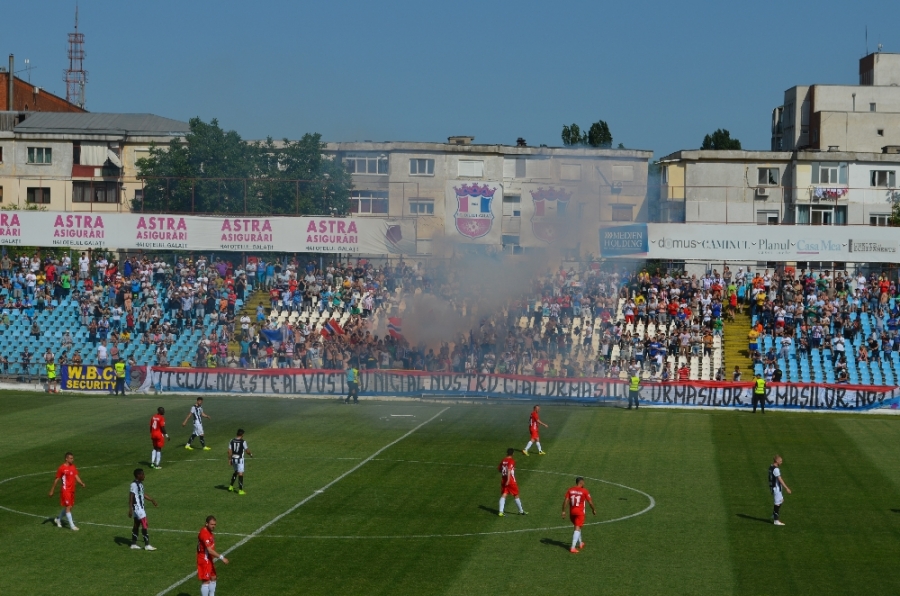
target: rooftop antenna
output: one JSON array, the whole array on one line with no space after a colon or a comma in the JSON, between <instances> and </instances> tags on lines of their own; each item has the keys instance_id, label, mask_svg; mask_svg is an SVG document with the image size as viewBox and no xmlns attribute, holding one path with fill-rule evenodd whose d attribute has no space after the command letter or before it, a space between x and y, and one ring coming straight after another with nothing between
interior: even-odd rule
<instances>
[{"instance_id":1,"label":"rooftop antenna","mask_svg":"<svg viewBox=\"0 0 900 596\"><path fill-rule=\"evenodd\" d=\"M68 50L69 68L64 71L64 81L66 85L66 100L71 103L81 108L85 108L85 88L88 72L83 69L83 61L85 57L84 44L84 35L78 31L78 5L76 2L75 21L75 31L68 34Z\"/></svg>"},{"instance_id":2,"label":"rooftop antenna","mask_svg":"<svg viewBox=\"0 0 900 596\"><path fill-rule=\"evenodd\" d=\"M16 72L16 74L23 72L27 73L28 82L30 85L30 71L35 69L36 67L30 65L30 60L26 58L24 61L25 67Z\"/></svg>"},{"instance_id":3,"label":"rooftop antenna","mask_svg":"<svg viewBox=\"0 0 900 596\"><path fill-rule=\"evenodd\" d=\"M865 27L865 55L869 55L868 47L868 43L867 24Z\"/></svg>"},{"instance_id":4,"label":"rooftop antenna","mask_svg":"<svg viewBox=\"0 0 900 596\"><path fill-rule=\"evenodd\" d=\"M877 52L881 53L883 46L883 44L879 43L877 46Z\"/></svg>"}]
</instances>

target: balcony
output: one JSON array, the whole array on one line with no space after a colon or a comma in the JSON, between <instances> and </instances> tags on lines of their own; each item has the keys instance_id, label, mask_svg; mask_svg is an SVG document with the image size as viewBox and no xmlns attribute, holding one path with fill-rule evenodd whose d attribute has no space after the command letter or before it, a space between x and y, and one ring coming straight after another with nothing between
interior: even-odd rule
<instances>
[{"instance_id":1,"label":"balcony","mask_svg":"<svg viewBox=\"0 0 900 596\"><path fill-rule=\"evenodd\" d=\"M121 172L120 168L110 164L102 166L90 166L74 164L72 170L72 178L117 178L121 176Z\"/></svg>"}]
</instances>

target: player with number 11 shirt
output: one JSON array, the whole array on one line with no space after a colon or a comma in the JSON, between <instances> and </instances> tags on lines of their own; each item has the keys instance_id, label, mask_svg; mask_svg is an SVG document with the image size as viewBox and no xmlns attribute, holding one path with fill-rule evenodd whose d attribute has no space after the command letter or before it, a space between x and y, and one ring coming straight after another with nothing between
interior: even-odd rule
<instances>
[{"instance_id":1,"label":"player with number 11 shirt","mask_svg":"<svg viewBox=\"0 0 900 596\"><path fill-rule=\"evenodd\" d=\"M563 503L561 515L564 519L567 503L569 507L570 519L575 528L572 541L570 552L574 554L579 552L578 548L584 548L585 544L582 540L581 530L584 523L585 511L585 503L590 505L593 515L596 515L596 511L590 495L586 488L584 488L584 479L578 476L575 481L575 486L571 487L567 492Z\"/></svg>"}]
</instances>

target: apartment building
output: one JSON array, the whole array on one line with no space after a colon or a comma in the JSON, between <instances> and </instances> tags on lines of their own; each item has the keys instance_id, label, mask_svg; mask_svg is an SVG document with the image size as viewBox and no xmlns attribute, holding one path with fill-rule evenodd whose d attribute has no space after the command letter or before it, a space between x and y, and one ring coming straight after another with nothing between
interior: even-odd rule
<instances>
[{"instance_id":1,"label":"apartment building","mask_svg":"<svg viewBox=\"0 0 900 596\"><path fill-rule=\"evenodd\" d=\"M841 85L819 84L794 86L784 92L783 104L772 111L771 151L790 151L805 149L879 153L886 147L900 146L900 54L876 52L859 59L859 85Z\"/></svg>"},{"instance_id":2,"label":"apartment building","mask_svg":"<svg viewBox=\"0 0 900 596\"><path fill-rule=\"evenodd\" d=\"M474 144L474 137L450 137L447 143L391 142L356 142L328 143L326 152L345 163L353 177L352 212L354 217L381 216L417 218L417 253L447 256L459 250L483 251L490 248L518 252L555 248L571 253L596 253L598 229L602 222L648 221L647 174L652 151L618 149L530 147L522 140L515 146Z\"/></svg>"},{"instance_id":3,"label":"apartment building","mask_svg":"<svg viewBox=\"0 0 900 596\"><path fill-rule=\"evenodd\" d=\"M37 205L53 211L130 211L133 204L140 204L142 189L135 164L138 158L149 156L150 145L164 145L174 138L182 137L190 130L187 123L148 114L129 114L28 112L23 119L0 119L0 207L15 206L21 210L30 205Z\"/></svg>"}]
</instances>

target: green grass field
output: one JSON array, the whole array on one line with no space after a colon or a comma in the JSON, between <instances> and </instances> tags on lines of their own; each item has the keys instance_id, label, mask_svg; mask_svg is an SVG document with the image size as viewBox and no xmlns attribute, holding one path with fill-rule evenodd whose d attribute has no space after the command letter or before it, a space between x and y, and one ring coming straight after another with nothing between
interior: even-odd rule
<instances>
[{"instance_id":1,"label":"green grass field","mask_svg":"<svg viewBox=\"0 0 900 596\"><path fill-rule=\"evenodd\" d=\"M231 565L219 564L218 594L691 594L897 594L900 590L894 567L900 536L900 419L891 416L687 411L546 406L542 409L544 457L517 455L519 485L528 516L496 517L499 479L496 467L508 447L524 447L530 405L472 405L376 402L347 406L325 401L210 396L206 398L208 452L181 449L190 429L180 426L193 399L173 396L115 398L3 393L0 411L0 595L157 594L194 571L196 534L208 514L218 516L217 548L224 551L255 534L229 554ZM614 520L647 510L650 494L656 506L639 516L584 527L585 550L574 556L567 551L572 529L559 515L563 495L577 474L585 475L599 513L588 522ZM66 450L72 450L87 488L78 490L74 516L82 531L59 529L42 519L58 513L58 498L46 495ZM155 552L131 551L127 493L133 467L147 467L146 489L161 505L147 510ZM257 458L247 461L245 497L224 491L231 474L224 450L239 425ZM765 470L776 451L784 457L783 475L793 491L782 510L783 528L773 527ZM148 421L158 405L165 406L172 440L163 452L163 470L148 470L150 447ZM199 581L191 577L169 594L200 594Z\"/></svg>"}]
</instances>

